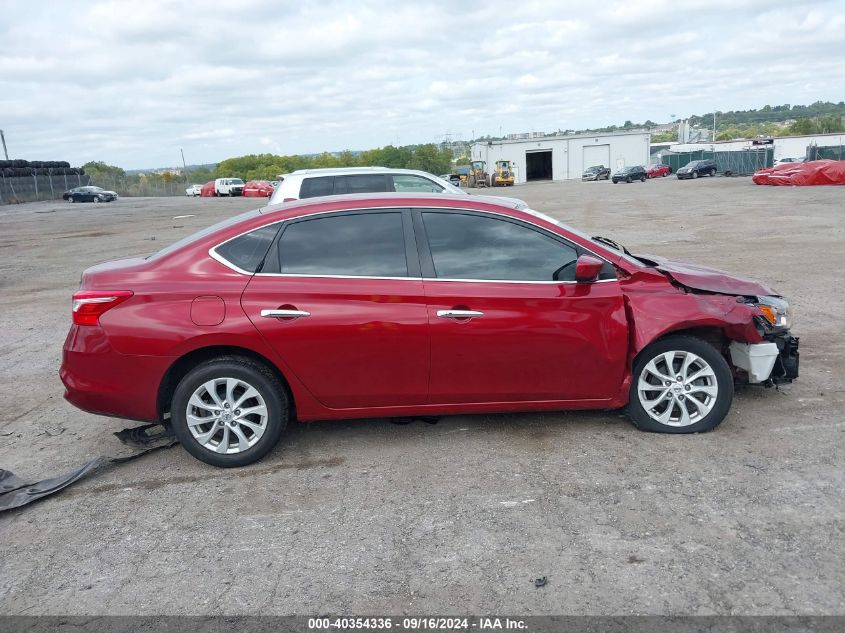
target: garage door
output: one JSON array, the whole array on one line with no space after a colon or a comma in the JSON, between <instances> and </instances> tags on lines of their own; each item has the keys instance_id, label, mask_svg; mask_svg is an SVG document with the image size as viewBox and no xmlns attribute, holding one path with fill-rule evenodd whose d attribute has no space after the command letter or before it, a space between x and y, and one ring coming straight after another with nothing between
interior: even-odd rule
<instances>
[{"instance_id":1,"label":"garage door","mask_svg":"<svg viewBox=\"0 0 845 633\"><path fill-rule=\"evenodd\" d=\"M552 150L544 150L540 151L526 151L526 181L543 180L551 180L553 172L552 163Z\"/></svg>"},{"instance_id":2,"label":"garage door","mask_svg":"<svg viewBox=\"0 0 845 633\"><path fill-rule=\"evenodd\" d=\"M583 169L593 166L601 165L606 167L610 167L610 148L609 144L604 145L584 146L583 149Z\"/></svg>"}]
</instances>

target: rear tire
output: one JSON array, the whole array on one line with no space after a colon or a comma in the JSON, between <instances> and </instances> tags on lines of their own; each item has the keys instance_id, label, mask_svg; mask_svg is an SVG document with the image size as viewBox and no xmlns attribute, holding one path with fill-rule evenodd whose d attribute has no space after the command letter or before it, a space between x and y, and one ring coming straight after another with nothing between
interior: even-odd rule
<instances>
[{"instance_id":1,"label":"rear tire","mask_svg":"<svg viewBox=\"0 0 845 633\"><path fill-rule=\"evenodd\" d=\"M273 449L278 442L290 416L290 401L286 388L272 371L264 365L243 357L227 356L210 360L195 367L179 382L171 401L171 420L174 433L184 448L197 459L212 465L225 468L244 466L258 461Z\"/></svg>"},{"instance_id":2,"label":"rear tire","mask_svg":"<svg viewBox=\"0 0 845 633\"><path fill-rule=\"evenodd\" d=\"M716 428L726 416L731 406L734 390L733 377L727 362L717 349L701 339L686 335L672 335L653 343L640 352L634 363L627 412L635 426L644 431L676 434L705 432Z\"/></svg>"}]
</instances>

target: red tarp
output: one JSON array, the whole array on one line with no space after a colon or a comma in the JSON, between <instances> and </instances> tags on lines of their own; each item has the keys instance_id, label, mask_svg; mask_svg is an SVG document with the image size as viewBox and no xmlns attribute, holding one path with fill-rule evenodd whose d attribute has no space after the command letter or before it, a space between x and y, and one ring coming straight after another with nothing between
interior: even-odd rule
<instances>
[{"instance_id":1,"label":"red tarp","mask_svg":"<svg viewBox=\"0 0 845 633\"><path fill-rule=\"evenodd\" d=\"M760 170L753 175L752 180L755 184L772 185L806 186L819 185L845 185L845 161L823 160L818 160L805 163L788 163Z\"/></svg>"},{"instance_id":2,"label":"red tarp","mask_svg":"<svg viewBox=\"0 0 845 633\"><path fill-rule=\"evenodd\" d=\"M201 197L215 197L215 181L212 180L203 185L201 191Z\"/></svg>"}]
</instances>

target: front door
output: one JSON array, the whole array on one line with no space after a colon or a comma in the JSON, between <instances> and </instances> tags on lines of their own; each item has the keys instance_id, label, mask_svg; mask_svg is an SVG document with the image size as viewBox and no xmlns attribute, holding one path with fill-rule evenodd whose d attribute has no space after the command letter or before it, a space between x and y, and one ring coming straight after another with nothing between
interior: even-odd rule
<instances>
[{"instance_id":1,"label":"front door","mask_svg":"<svg viewBox=\"0 0 845 633\"><path fill-rule=\"evenodd\" d=\"M423 404L426 400L429 364L429 328L416 251L409 257L405 235L412 236L410 211L386 210L372 212L344 212L306 217L285 222L278 241L278 249L272 249L264 270L253 277L242 296L242 306L253 323L300 381L324 405L331 408L355 408Z\"/></svg>"},{"instance_id":2,"label":"front door","mask_svg":"<svg viewBox=\"0 0 845 633\"><path fill-rule=\"evenodd\" d=\"M416 213L417 232L423 235L420 248L431 329L431 358L430 403L606 400L617 395L624 375L627 344L627 328L621 291L609 264L599 281L592 283L574 283L574 267L581 248L536 227L502 217L479 213L423 209Z\"/></svg>"}]
</instances>

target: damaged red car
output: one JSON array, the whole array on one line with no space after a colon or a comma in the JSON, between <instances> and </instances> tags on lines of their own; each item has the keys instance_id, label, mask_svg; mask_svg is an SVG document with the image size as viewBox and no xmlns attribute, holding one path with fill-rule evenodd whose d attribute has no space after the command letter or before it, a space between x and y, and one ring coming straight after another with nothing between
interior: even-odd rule
<instances>
[{"instance_id":1,"label":"damaged red car","mask_svg":"<svg viewBox=\"0 0 845 633\"><path fill-rule=\"evenodd\" d=\"M218 466L241 466L258 460L276 445L289 421L498 412L623 408L637 427L654 432L689 433L713 430L729 412L736 381L767 385L790 381L798 375L798 339L790 333L790 309L785 299L767 285L707 268L629 252L609 238L588 236L545 215L477 197L393 193L313 199L253 211L208 228L153 255L110 262L86 270L73 300L71 329L65 342L61 375L69 402L92 413L171 424L182 445L195 457Z\"/></svg>"}]
</instances>

